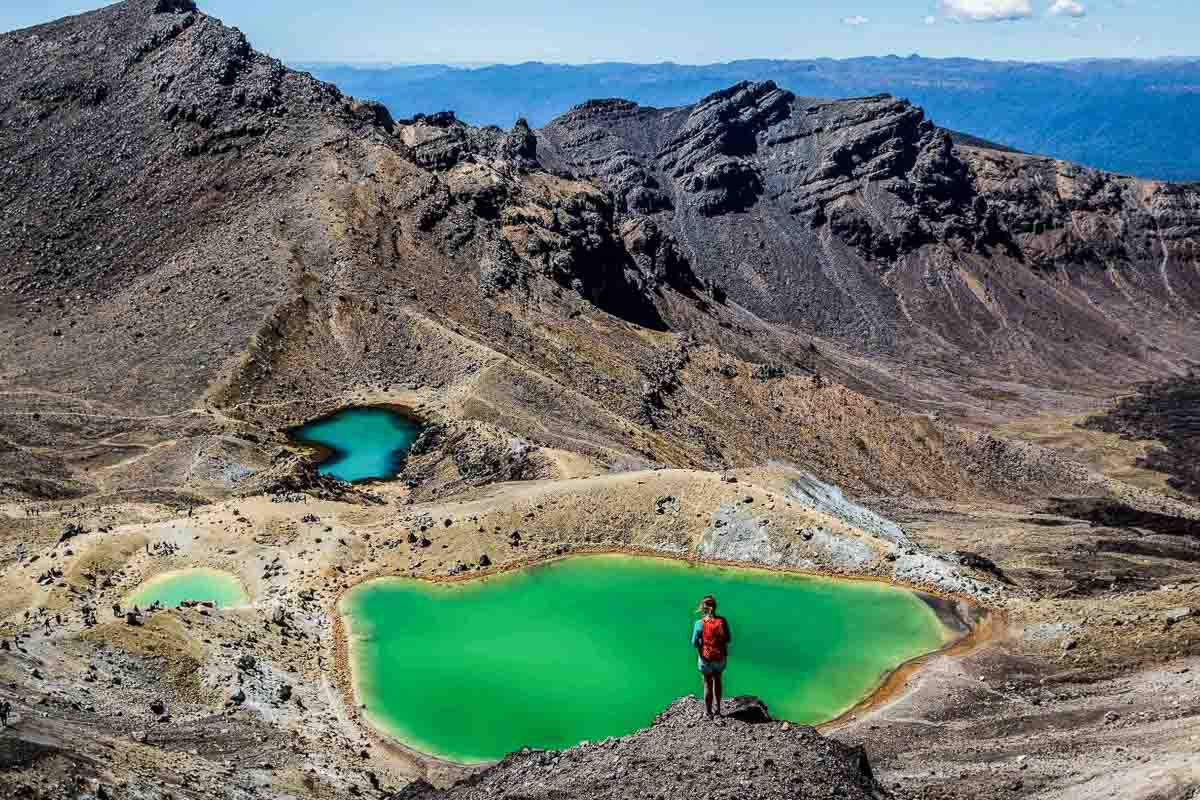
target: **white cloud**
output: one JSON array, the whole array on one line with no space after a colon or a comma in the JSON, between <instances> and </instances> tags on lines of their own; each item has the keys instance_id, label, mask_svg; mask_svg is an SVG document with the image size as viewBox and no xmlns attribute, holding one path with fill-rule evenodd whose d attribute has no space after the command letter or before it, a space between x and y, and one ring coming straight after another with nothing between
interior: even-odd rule
<instances>
[{"instance_id":1,"label":"white cloud","mask_svg":"<svg viewBox=\"0 0 1200 800\"><path fill-rule=\"evenodd\" d=\"M861 26L869 23L870 19L864 16L859 15L855 15L843 18L842 22L847 25L854 26Z\"/></svg>"},{"instance_id":2,"label":"white cloud","mask_svg":"<svg viewBox=\"0 0 1200 800\"><path fill-rule=\"evenodd\" d=\"M932 25L936 24L936 18L932 15L927 15L924 19L924 24L928 25Z\"/></svg>"},{"instance_id":3,"label":"white cloud","mask_svg":"<svg viewBox=\"0 0 1200 800\"><path fill-rule=\"evenodd\" d=\"M1049 9L1049 14L1054 15L1061 16L1082 17L1086 15L1087 11L1085 6L1077 0L1054 0Z\"/></svg>"},{"instance_id":4,"label":"white cloud","mask_svg":"<svg viewBox=\"0 0 1200 800\"><path fill-rule=\"evenodd\" d=\"M970 21L994 21L1024 19L1033 16L1032 0L939 0L939 7L943 14L952 19Z\"/></svg>"}]
</instances>

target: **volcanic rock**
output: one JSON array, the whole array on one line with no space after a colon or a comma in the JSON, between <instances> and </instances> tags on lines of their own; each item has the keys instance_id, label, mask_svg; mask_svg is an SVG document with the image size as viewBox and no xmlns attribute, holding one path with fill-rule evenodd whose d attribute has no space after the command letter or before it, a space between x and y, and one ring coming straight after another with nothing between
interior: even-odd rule
<instances>
[{"instance_id":1,"label":"volcanic rock","mask_svg":"<svg viewBox=\"0 0 1200 800\"><path fill-rule=\"evenodd\" d=\"M1071 267L1068 278L1101 304L1124 306L1125 300L1091 282L1089 265L1108 258L1145 277L1141 290L1163 298L1180 297L1183 315L1196 314L1200 281L1177 260L1168 258L1167 275L1157 274L1161 253L1155 242L1156 218L1167 218L1170 241L1184 241L1200 232L1200 221L1185 209L1195 207L1195 188L1157 185L1139 199L1130 179L974 144L958 145L912 104L886 95L837 101L800 98L768 81L740 83L683 108L655 109L623 101L585 102L539 130L539 158L546 166L597 180L617 198L617 211L631 220L649 219L687 254L696 282L718 281L730 298L765 317L875 352L887 352L903 359L929 347L924 327L932 324L955 350L982 362L1007 361L1017 352L996 339L1014 321L1038 339L1063 337L1039 321L1046 312L1070 330L1086 331L1091 346L1134 369L1137 349L1122 324L1097 317L1092 307L1048 294L1038 275L1056 265ZM1070 367L1076 356L1037 354L1013 367L1029 375L1042 368ZM940 320L936 297L947 298L972 322ZM1147 235L1140 238L1121 233L1129 223ZM1058 195L1039 193L1040 185L1058 185ZM928 269L946 277L932 282L921 277ZM920 308L920 322L900 310Z\"/></svg>"},{"instance_id":2,"label":"volcanic rock","mask_svg":"<svg viewBox=\"0 0 1200 800\"><path fill-rule=\"evenodd\" d=\"M601 800L636 797L692 798L717 796L771 798L809 797L880 798L891 796L875 779L864 751L824 737L809 726L788 727L758 723L770 721L763 704L755 698L738 698L730 704L754 719L750 723L734 716L706 722L703 703L691 696L673 702L650 727L629 736L590 743L559 752L526 749L506 756L503 760L442 791L420 780L391 796L391 800L473 800L517 796L534 800L554 798L595 798Z\"/></svg>"},{"instance_id":3,"label":"volcanic rock","mask_svg":"<svg viewBox=\"0 0 1200 800\"><path fill-rule=\"evenodd\" d=\"M1168 625L1174 625L1192 617L1200 616L1200 611L1194 608L1186 607L1181 607L1168 610L1165 615L1165 620Z\"/></svg>"}]
</instances>

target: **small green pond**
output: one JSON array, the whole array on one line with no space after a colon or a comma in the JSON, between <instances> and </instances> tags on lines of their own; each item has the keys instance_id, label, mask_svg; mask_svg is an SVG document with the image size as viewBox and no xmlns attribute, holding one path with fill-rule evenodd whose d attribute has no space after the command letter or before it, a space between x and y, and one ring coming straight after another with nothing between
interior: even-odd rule
<instances>
[{"instance_id":1,"label":"small green pond","mask_svg":"<svg viewBox=\"0 0 1200 800\"><path fill-rule=\"evenodd\" d=\"M349 408L294 428L290 433L293 439L302 443L318 446L329 454L318 466L318 472L349 482L391 478L398 474L403 465L403 459L420 432L420 425L388 408L378 407Z\"/></svg>"},{"instance_id":2,"label":"small green pond","mask_svg":"<svg viewBox=\"0 0 1200 800\"><path fill-rule=\"evenodd\" d=\"M164 607L173 608L186 600L212 602L218 607L232 607L246 604L247 597L240 581L233 575L222 571L204 568L196 568L165 573L154 577L143 583L125 599L125 605L135 605L144 609L159 601Z\"/></svg>"},{"instance_id":3,"label":"small green pond","mask_svg":"<svg viewBox=\"0 0 1200 800\"><path fill-rule=\"evenodd\" d=\"M647 725L671 700L702 688L689 638L700 597L713 592L734 633L724 694L754 694L766 700L774 716L802 723L829 721L867 696L891 669L946 644L949 634L930 607L913 593L873 582L836 581L750 569L701 566L665 559L602 555L574 557L478 580L439 584L403 578L382 578L359 585L344 596L339 611L350 623L351 663L357 695L371 724L417 750L459 762L491 761L523 746L558 748L629 732Z\"/></svg>"}]
</instances>

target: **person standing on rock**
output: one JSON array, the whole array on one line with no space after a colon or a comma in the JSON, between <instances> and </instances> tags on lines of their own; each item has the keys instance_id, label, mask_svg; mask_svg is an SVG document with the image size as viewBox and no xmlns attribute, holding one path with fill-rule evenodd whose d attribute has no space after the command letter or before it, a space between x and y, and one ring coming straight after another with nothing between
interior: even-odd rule
<instances>
[{"instance_id":1,"label":"person standing on rock","mask_svg":"<svg viewBox=\"0 0 1200 800\"><path fill-rule=\"evenodd\" d=\"M726 665L728 647L732 640L731 632L728 620L716 614L717 602L711 594L701 600L699 610L703 616L694 624L691 641L692 645L698 652L698 665L703 681L704 700L708 719L721 714L722 688L722 675Z\"/></svg>"}]
</instances>

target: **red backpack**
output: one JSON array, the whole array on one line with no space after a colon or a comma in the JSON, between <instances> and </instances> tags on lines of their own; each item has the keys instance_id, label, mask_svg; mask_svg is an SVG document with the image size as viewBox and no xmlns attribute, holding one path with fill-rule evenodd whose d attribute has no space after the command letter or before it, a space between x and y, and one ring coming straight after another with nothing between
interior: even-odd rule
<instances>
[{"instance_id":1,"label":"red backpack","mask_svg":"<svg viewBox=\"0 0 1200 800\"><path fill-rule=\"evenodd\" d=\"M707 662L718 662L726 660L728 633L723 618L714 616L702 619L700 656Z\"/></svg>"}]
</instances>

